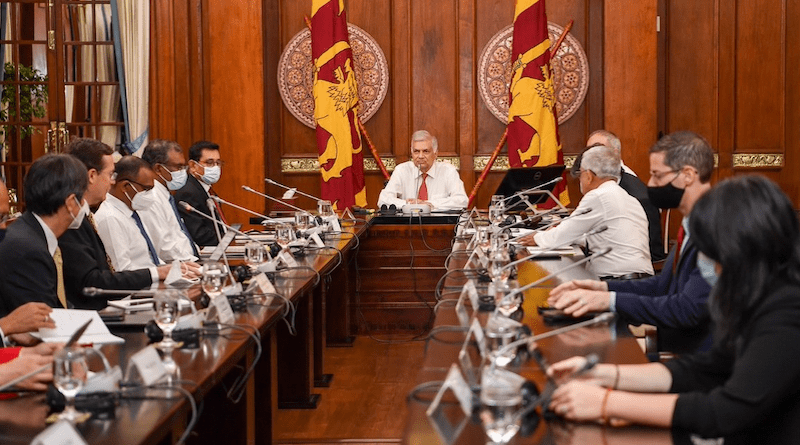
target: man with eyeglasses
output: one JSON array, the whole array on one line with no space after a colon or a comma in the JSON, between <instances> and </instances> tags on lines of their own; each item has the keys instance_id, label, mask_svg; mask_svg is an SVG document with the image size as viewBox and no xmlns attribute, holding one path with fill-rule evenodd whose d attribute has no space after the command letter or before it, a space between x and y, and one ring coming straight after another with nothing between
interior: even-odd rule
<instances>
[{"instance_id":1,"label":"man with eyeglasses","mask_svg":"<svg viewBox=\"0 0 800 445\"><path fill-rule=\"evenodd\" d=\"M647 192L652 203L662 209L677 208L684 217L676 245L671 251L660 274L650 278L627 281L609 281L577 280L564 283L552 290L548 301L549 305L579 318L590 311L614 311L629 323L655 325L658 329L658 350L679 353L707 350L711 345L710 315L707 301L710 290L697 265L697 249L687 229L688 216L697 200L711 188L710 181L714 166L713 152L704 138L692 132L682 131L666 135L650 148L650 177Z\"/></svg>"},{"instance_id":2,"label":"man with eyeglasses","mask_svg":"<svg viewBox=\"0 0 800 445\"><path fill-rule=\"evenodd\" d=\"M139 213L153 206L153 192L155 174L148 163L135 156L125 156L118 161L115 167L116 179L105 199L95 214L94 219L97 226L97 232L102 240L114 270L119 271L149 269L154 283L159 280L158 266L165 264L159 257L150 235L143 223Z\"/></svg>"},{"instance_id":3,"label":"man with eyeglasses","mask_svg":"<svg viewBox=\"0 0 800 445\"><path fill-rule=\"evenodd\" d=\"M177 142L160 139L150 140L141 157L152 167L155 174L155 179L153 191L153 206L140 212L144 225L152 236L152 240L160 258L167 262L175 260L188 261L195 261L200 258L197 249L179 212L175 199L170 192L182 188L187 182L187 167L183 150Z\"/></svg>"},{"instance_id":4,"label":"man with eyeglasses","mask_svg":"<svg viewBox=\"0 0 800 445\"><path fill-rule=\"evenodd\" d=\"M68 301L72 303L75 308L99 310L105 308L108 300L114 298L102 295L88 296L83 294L83 288L88 287L116 290L136 290L145 288L165 278L169 271L170 265L159 266L154 275L148 268L120 271L112 270L111 261L104 244L97 232L91 211L77 230L68 231L59 240L64 261L64 283ZM65 149L67 153L81 161L86 168L88 177L88 185L84 198L91 209L95 210L105 201L107 194L115 183L116 176L112 148L100 141L87 138L74 138Z\"/></svg>"},{"instance_id":5,"label":"man with eyeglasses","mask_svg":"<svg viewBox=\"0 0 800 445\"><path fill-rule=\"evenodd\" d=\"M189 158L188 175L186 184L175 192L174 197L177 202L184 201L199 211L213 216L221 221L226 221L219 206L213 203L209 204L209 197L214 194L212 186L219 181L224 163L221 159L219 145L208 141L200 141L193 144L189 150ZM219 241L217 232L224 233L225 229L222 225L218 225L216 230L214 222L179 207L179 211L194 242L200 246L216 246Z\"/></svg>"}]
</instances>

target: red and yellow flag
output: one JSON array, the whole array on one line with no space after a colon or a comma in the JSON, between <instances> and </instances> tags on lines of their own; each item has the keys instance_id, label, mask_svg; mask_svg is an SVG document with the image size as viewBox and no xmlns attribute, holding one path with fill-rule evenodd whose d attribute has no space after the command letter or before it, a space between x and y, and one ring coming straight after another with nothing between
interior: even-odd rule
<instances>
[{"instance_id":1,"label":"red and yellow flag","mask_svg":"<svg viewBox=\"0 0 800 445\"><path fill-rule=\"evenodd\" d=\"M311 15L312 56L314 64L314 83L313 87L317 141L321 171L321 197L331 201L336 209L342 210L355 205L366 207L366 194L364 178L362 146L357 124L358 95L344 5L344 0L313 0Z\"/></svg>"},{"instance_id":2,"label":"red and yellow flag","mask_svg":"<svg viewBox=\"0 0 800 445\"><path fill-rule=\"evenodd\" d=\"M558 130L558 125L555 104L555 91L550 63L551 59L545 0L516 0L512 50L512 64L513 74L510 87L508 122L508 148L509 166L517 167L545 166L563 163L563 155ZM570 204L566 186L566 177L556 185L554 193L564 205ZM542 207L548 207L555 204L549 201Z\"/></svg>"}]
</instances>

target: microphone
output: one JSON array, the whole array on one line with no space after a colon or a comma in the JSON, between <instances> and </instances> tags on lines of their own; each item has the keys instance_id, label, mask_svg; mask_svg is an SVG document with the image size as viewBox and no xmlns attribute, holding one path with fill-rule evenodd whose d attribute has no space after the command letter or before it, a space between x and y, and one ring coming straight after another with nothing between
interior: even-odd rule
<instances>
[{"instance_id":1,"label":"microphone","mask_svg":"<svg viewBox=\"0 0 800 445\"><path fill-rule=\"evenodd\" d=\"M250 192L271 200L275 202L280 203L288 207L298 211L304 212L305 210L270 196L257 191L243 184L242 189Z\"/></svg>"},{"instance_id":2,"label":"microphone","mask_svg":"<svg viewBox=\"0 0 800 445\"><path fill-rule=\"evenodd\" d=\"M519 294L529 289L533 288L546 281L562 273L577 267L596 258L604 256L611 252L612 248L608 247L602 251L591 255L547 275L537 280L522 287L515 289L502 298L504 299L512 297L517 294Z\"/></svg>"},{"instance_id":3,"label":"microphone","mask_svg":"<svg viewBox=\"0 0 800 445\"><path fill-rule=\"evenodd\" d=\"M316 201L318 201L322 200L322 199L309 194L303 192L296 188L292 188L285 185L277 182L269 178L265 178L264 180L266 183L278 186L287 190L293 190L301 195L312 199Z\"/></svg>"},{"instance_id":4,"label":"microphone","mask_svg":"<svg viewBox=\"0 0 800 445\"><path fill-rule=\"evenodd\" d=\"M570 215L553 222L533 230L536 232L538 232L546 230L551 227L573 217L584 215L594 210L591 208L586 208L578 211L573 211ZM526 236L531 235L528 233L516 237L509 240L509 242L513 242ZM606 227L605 225L600 227Z\"/></svg>"},{"instance_id":5,"label":"microphone","mask_svg":"<svg viewBox=\"0 0 800 445\"><path fill-rule=\"evenodd\" d=\"M223 226L237 234L242 236L252 241L261 243L260 241L254 238L246 233L239 230L223 222L196 209L192 206L184 201L179 201L178 205L185 209L186 211L194 213L204 218L219 224Z\"/></svg>"},{"instance_id":6,"label":"microphone","mask_svg":"<svg viewBox=\"0 0 800 445\"><path fill-rule=\"evenodd\" d=\"M612 321L615 316L613 312L604 312L591 319L540 334L520 339L512 342L504 346L495 352L495 356L501 356L524 344L534 342L584 327L596 324L608 322ZM496 369L496 362L492 361L492 370Z\"/></svg>"},{"instance_id":7,"label":"microphone","mask_svg":"<svg viewBox=\"0 0 800 445\"><path fill-rule=\"evenodd\" d=\"M262 218L268 221L275 221L275 219L262 214L260 214L244 207L239 206L223 199L218 196L213 195L209 198L219 203L228 205L235 208L246 212L251 214Z\"/></svg>"},{"instance_id":8,"label":"microphone","mask_svg":"<svg viewBox=\"0 0 800 445\"><path fill-rule=\"evenodd\" d=\"M105 289L94 287L84 287L82 291L83 295L91 297L98 296L116 296L120 295L143 296L153 296L156 291L154 290L117 290Z\"/></svg>"},{"instance_id":9,"label":"microphone","mask_svg":"<svg viewBox=\"0 0 800 445\"><path fill-rule=\"evenodd\" d=\"M596 228L586 232L582 234L577 237L558 244L549 250L557 249L573 243L577 241L586 237L601 233L608 229L608 225L603 225ZM526 257L517 260L506 265L503 269L513 266L520 263L537 257L542 255L546 251L538 251Z\"/></svg>"},{"instance_id":10,"label":"microphone","mask_svg":"<svg viewBox=\"0 0 800 445\"><path fill-rule=\"evenodd\" d=\"M516 197L538 190L548 185L560 182L563 178L559 176L559 177L553 179L549 181L526 190L521 191L517 192L512 195L505 198L500 201L504 202Z\"/></svg>"},{"instance_id":11,"label":"microphone","mask_svg":"<svg viewBox=\"0 0 800 445\"><path fill-rule=\"evenodd\" d=\"M556 212L561 209L554 208L537 215L535 214L516 222L502 227L504 229L508 229L513 228L519 225L525 224L527 222L536 218L540 218L551 214Z\"/></svg>"}]
</instances>

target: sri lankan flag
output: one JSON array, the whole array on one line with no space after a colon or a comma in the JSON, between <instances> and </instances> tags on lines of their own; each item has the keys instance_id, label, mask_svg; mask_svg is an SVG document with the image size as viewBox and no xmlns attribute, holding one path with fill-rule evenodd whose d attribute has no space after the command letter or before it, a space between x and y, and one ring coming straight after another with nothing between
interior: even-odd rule
<instances>
[{"instance_id":1,"label":"sri lankan flag","mask_svg":"<svg viewBox=\"0 0 800 445\"><path fill-rule=\"evenodd\" d=\"M516 0L512 50L512 63L513 75L511 80L510 89L507 138L509 163L511 167L545 166L563 163L563 155L558 130L558 125L555 104L555 92L550 64L551 57L545 6L545 0ZM564 205L570 204L566 186L566 177L556 185L554 193ZM548 201L543 207L549 207L555 204Z\"/></svg>"},{"instance_id":2,"label":"sri lankan flag","mask_svg":"<svg viewBox=\"0 0 800 445\"><path fill-rule=\"evenodd\" d=\"M317 141L321 174L321 197L334 203L334 208L342 210L355 205L366 207L366 194L363 170L363 157L361 140L357 125L358 95L343 0L312 0L311 24L312 54L314 65L314 83L313 87Z\"/></svg>"}]
</instances>

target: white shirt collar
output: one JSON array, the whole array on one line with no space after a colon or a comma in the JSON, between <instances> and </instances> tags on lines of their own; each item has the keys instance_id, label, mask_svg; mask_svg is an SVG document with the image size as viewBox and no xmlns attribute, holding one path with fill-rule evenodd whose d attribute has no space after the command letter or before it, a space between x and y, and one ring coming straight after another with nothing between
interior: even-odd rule
<instances>
[{"instance_id":1,"label":"white shirt collar","mask_svg":"<svg viewBox=\"0 0 800 445\"><path fill-rule=\"evenodd\" d=\"M48 250L51 256L54 255L58 245L57 237L47 224L43 220L40 216L32 212L32 213L37 220L41 226L45 235L48 248Z\"/></svg>"},{"instance_id":2,"label":"white shirt collar","mask_svg":"<svg viewBox=\"0 0 800 445\"><path fill-rule=\"evenodd\" d=\"M209 191L211 187L212 186L206 183L201 179L198 178L198 182L199 182L206 192L208 194L210 194Z\"/></svg>"},{"instance_id":3,"label":"white shirt collar","mask_svg":"<svg viewBox=\"0 0 800 445\"><path fill-rule=\"evenodd\" d=\"M160 181L156 180L154 182L154 192L162 196L166 199L168 200L170 195L168 188L163 185Z\"/></svg>"},{"instance_id":4,"label":"white shirt collar","mask_svg":"<svg viewBox=\"0 0 800 445\"><path fill-rule=\"evenodd\" d=\"M106 195L106 199L103 205L108 205L114 208L118 211L127 216L132 216L133 212L125 203L116 197L109 193Z\"/></svg>"}]
</instances>

